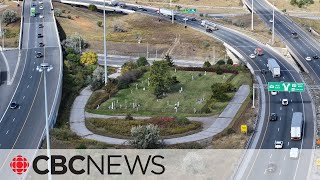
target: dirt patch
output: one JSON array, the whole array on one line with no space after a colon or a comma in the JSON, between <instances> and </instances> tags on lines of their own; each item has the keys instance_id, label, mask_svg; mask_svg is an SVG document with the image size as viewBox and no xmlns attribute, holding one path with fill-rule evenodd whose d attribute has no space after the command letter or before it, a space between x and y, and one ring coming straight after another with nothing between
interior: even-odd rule
<instances>
[{"instance_id":1,"label":"dirt patch","mask_svg":"<svg viewBox=\"0 0 320 180\"><path fill-rule=\"evenodd\" d=\"M107 49L109 54L114 54L134 56L146 56L147 52L149 52L149 57L160 57L170 51L172 56L176 59L201 60L201 61L219 59L224 57L225 53L225 49L221 43L194 30L177 24L171 24L171 22L163 19L160 22L157 17L153 17L136 13L127 15L123 15L108 13L107 18ZM77 33L82 35L85 40L89 42L90 46L88 50L92 50L102 54L103 50L103 28L97 25L98 21L103 21L103 17L101 13L88 11L86 8L74 7L55 2L54 7L63 10L63 16L57 18L58 21L67 35L72 35ZM114 27L115 25L119 26L124 32L114 32Z\"/></svg>"}]
</instances>

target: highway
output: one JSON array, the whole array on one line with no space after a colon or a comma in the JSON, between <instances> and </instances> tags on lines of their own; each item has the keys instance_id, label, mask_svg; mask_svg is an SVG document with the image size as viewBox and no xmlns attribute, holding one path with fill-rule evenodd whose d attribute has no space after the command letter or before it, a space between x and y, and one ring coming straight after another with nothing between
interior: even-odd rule
<instances>
[{"instance_id":1,"label":"highway","mask_svg":"<svg viewBox=\"0 0 320 180\"><path fill-rule=\"evenodd\" d=\"M54 100L60 92L62 66L60 56L60 41L57 35L56 27L51 10L51 2L48 0L43 0L44 9L40 11L38 1L26 0L23 7L24 8L22 45L20 52L21 54L21 59L19 67L19 71L14 82L16 85L16 89L12 93L12 101L16 101L20 106L16 109L9 109L9 105L8 103L0 120L0 149L38 149L43 138L43 134L45 127L44 97L43 74L38 72L35 68L43 62L47 62L55 68L47 74L48 98L48 104L49 110L52 115L56 108L53 104ZM31 3L36 4L36 10L39 14L35 17L30 17L30 13ZM35 58L35 52L41 52L45 56L42 58ZM38 33L44 34L44 38L37 38ZM46 45L43 47L39 47L39 42L42 42ZM39 24L42 23L44 27L40 29ZM39 15L43 15L45 18L39 18Z\"/></svg>"},{"instance_id":2,"label":"highway","mask_svg":"<svg viewBox=\"0 0 320 180\"><path fill-rule=\"evenodd\" d=\"M320 45L319 41L314 38L311 33L307 31L297 24L286 15L285 15L277 9L275 9L275 34L279 36L280 38L292 52L292 54L296 59L306 70L310 74L314 81L318 84L320 83L320 64L319 60L313 59L314 55L320 56ZM268 21L272 19L273 9L272 5L265 0L256 0L254 4L254 11L271 29L273 24ZM298 38L293 38L290 34L294 32L298 33ZM246 2L249 6L247 7L251 8L251 0L246 0ZM306 61L306 57L311 57L312 59L310 62Z\"/></svg>"},{"instance_id":3,"label":"highway","mask_svg":"<svg viewBox=\"0 0 320 180\"><path fill-rule=\"evenodd\" d=\"M266 104L266 112L263 123L261 134L258 138L258 142L254 148L259 149L267 149L267 155L259 151L253 157L242 179L255 179L258 177L264 179L270 178L270 175L264 172L270 160L274 161L278 166L277 171L271 179L293 179L299 177L307 177L310 158L309 154L295 161L289 160L287 153L278 153L281 151L273 149L275 140L280 140L284 141L284 148L289 149L296 146L300 149L309 149L313 147L314 131L314 120L312 106L310 97L307 92L301 93L280 93L274 96L265 91L266 102L261 102ZM245 35L224 27L218 25L219 30L208 33L205 32L205 28L200 25L201 21L198 20L194 21L187 21L188 26L219 40L226 43L239 53L238 56L241 60L249 63L254 71L254 75L261 78L264 85L268 82L280 81L289 82L303 82L302 78L284 58L274 51L262 44L252 39ZM302 112L305 122L305 129L302 141L292 141L290 137L290 131L292 112ZM275 58L280 65L282 74L280 78L273 78L270 72L264 74L260 73L262 69L267 69L267 58ZM156 12L157 8L145 7L144 10L138 9L137 12L159 17L170 21L170 18L160 15ZM256 47L260 47L264 49L264 55L251 60L249 57L253 52ZM85 0L81 0L76 2L91 4L102 6L103 2ZM274 122L269 122L269 115L274 112L278 114L279 121ZM184 25L184 15L177 14L175 22ZM281 105L281 99L289 98L289 105L285 107ZM132 9L133 5L127 4L126 9ZM280 155L271 157L275 153ZM266 156L269 158L266 161Z\"/></svg>"}]
</instances>

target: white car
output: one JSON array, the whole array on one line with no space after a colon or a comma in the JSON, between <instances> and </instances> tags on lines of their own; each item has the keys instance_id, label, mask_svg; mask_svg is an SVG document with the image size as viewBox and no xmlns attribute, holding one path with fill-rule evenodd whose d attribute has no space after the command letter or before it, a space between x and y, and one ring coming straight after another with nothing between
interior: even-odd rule
<instances>
[{"instance_id":1,"label":"white car","mask_svg":"<svg viewBox=\"0 0 320 180\"><path fill-rule=\"evenodd\" d=\"M188 21L189 19L185 17L186 18L183 18L184 21Z\"/></svg>"},{"instance_id":2,"label":"white car","mask_svg":"<svg viewBox=\"0 0 320 180\"><path fill-rule=\"evenodd\" d=\"M256 58L256 55L255 54L251 54L248 56L252 59Z\"/></svg>"},{"instance_id":3,"label":"white car","mask_svg":"<svg viewBox=\"0 0 320 180\"><path fill-rule=\"evenodd\" d=\"M39 15L39 18L43 19L41 18L45 17L43 15Z\"/></svg>"},{"instance_id":4,"label":"white car","mask_svg":"<svg viewBox=\"0 0 320 180\"><path fill-rule=\"evenodd\" d=\"M271 95L277 95L277 91L271 91Z\"/></svg>"},{"instance_id":5,"label":"white car","mask_svg":"<svg viewBox=\"0 0 320 180\"><path fill-rule=\"evenodd\" d=\"M39 5L39 9L42 10L43 8L42 4L40 7Z\"/></svg>"},{"instance_id":6,"label":"white car","mask_svg":"<svg viewBox=\"0 0 320 180\"><path fill-rule=\"evenodd\" d=\"M273 23L273 19L270 19L269 22L272 23Z\"/></svg>"},{"instance_id":7,"label":"white car","mask_svg":"<svg viewBox=\"0 0 320 180\"><path fill-rule=\"evenodd\" d=\"M289 99L282 99L282 104L283 106L287 106L289 101L287 100Z\"/></svg>"},{"instance_id":8,"label":"white car","mask_svg":"<svg viewBox=\"0 0 320 180\"><path fill-rule=\"evenodd\" d=\"M299 156L299 149L297 148L291 148L290 151L290 158L295 159L297 159Z\"/></svg>"},{"instance_id":9,"label":"white car","mask_svg":"<svg viewBox=\"0 0 320 180\"><path fill-rule=\"evenodd\" d=\"M43 4L43 2L41 1L39 1L39 4Z\"/></svg>"},{"instance_id":10,"label":"white car","mask_svg":"<svg viewBox=\"0 0 320 180\"><path fill-rule=\"evenodd\" d=\"M311 57L306 57L306 61L311 61L312 60Z\"/></svg>"},{"instance_id":11,"label":"white car","mask_svg":"<svg viewBox=\"0 0 320 180\"><path fill-rule=\"evenodd\" d=\"M283 147L283 141L275 141L275 149L282 149Z\"/></svg>"}]
</instances>

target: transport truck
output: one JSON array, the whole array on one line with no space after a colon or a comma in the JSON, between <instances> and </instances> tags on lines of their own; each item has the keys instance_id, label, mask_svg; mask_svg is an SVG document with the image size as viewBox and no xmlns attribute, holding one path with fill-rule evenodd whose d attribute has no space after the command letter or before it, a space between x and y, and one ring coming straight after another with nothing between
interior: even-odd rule
<instances>
[{"instance_id":1,"label":"transport truck","mask_svg":"<svg viewBox=\"0 0 320 180\"><path fill-rule=\"evenodd\" d=\"M111 0L109 3L110 6L118 6L119 1L117 0Z\"/></svg>"},{"instance_id":2,"label":"transport truck","mask_svg":"<svg viewBox=\"0 0 320 180\"><path fill-rule=\"evenodd\" d=\"M158 13L164 15L164 16L168 16L171 17L176 15L177 14L173 11L169 9L161 8L158 9L160 10L157 10Z\"/></svg>"},{"instance_id":3,"label":"transport truck","mask_svg":"<svg viewBox=\"0 0 320 180\"><path fill-rule=\"evenodd\" d=\"M268 62L267 66L268 68L271 72L273 77L280 77L281 75L280 71L280 67L278 63L277 63L275 59L271 58L268 58Z\"/></svg>"},{"instance_id":4,"label":"transport truck","mask_svg":"<svg viewBox=\"0 0 320 180\"><path fill-rule=\"evenodd\" d=\"M207 32L210 32L218 30L218 29L217 25L213 23L206 20L202 20L201 22L201 26L205 27Z\"/></svg>"},{"instance_id":5,"label":"transport truck","mask_svg":"<svg viewBox=\"0 0 320 180\"><path fill-rule=\"evenodd\" d=\"M302 113L300 112L294 112L292 118L290 134L291 134L291 139L294 140L300 140L302 139L303 127L303 120Z\"/></svg>"}]
</instances>

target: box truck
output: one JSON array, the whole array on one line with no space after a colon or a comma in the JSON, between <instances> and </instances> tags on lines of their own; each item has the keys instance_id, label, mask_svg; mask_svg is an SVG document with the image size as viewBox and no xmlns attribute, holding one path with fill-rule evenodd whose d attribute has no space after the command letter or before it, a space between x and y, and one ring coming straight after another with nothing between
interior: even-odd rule
<instances>
[{"instance_id":1,"label":"box truck","mask_svg":"<svg viewBox=\"0 0 320 180\"><path fill-rule=\"evenodd\" d=\"M211 32L210 33L213 31L218 30L218 29L217 25L213 23L206 20L202 20L201 22L201 26L205 27L207 32Z\"/></svg>"},{"instance_id":2,"label":"box truck","mask_svg":"<svg viewBox=\"0 0 320 180\"><path fill-rule=\"evenodd\" d=\"M294 140L300 140L302 139L303 127L303 120L302 113L300 112L294 112L292 118L290 134L291 134L291 139Z\"/></svg>"},{"instance_id":3,"label":"box truck","mask_svg":"<svg viewBox=\"0 0 320 180\"><path fill-rule=\"evenodd\" d=\"M267 66L268 68L271 72L273 77L280 77L281 73L280 72L280 67L278 63L277 63L275 59L271 58L268 58L268 62Z\"/></svg>"},{"instance_id":4,"label":"box truck","mask_svg":"<svg viewBox=\"0 0 320 180\"><path fill-rule=\"evenodd\" d=\"M162 15L171 17L176 15L176 13L172 10L163 8L159 8L159 10L157 11L159 14L163 14Z\"/></svg>"}]
</instances>

